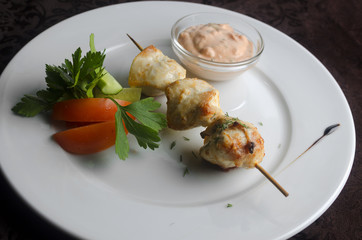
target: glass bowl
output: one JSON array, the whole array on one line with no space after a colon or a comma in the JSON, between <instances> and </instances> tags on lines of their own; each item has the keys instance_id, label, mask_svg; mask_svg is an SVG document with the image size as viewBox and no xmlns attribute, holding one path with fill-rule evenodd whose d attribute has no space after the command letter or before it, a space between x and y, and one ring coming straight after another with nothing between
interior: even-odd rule
<instances>
[{"instance_id":1,"label":"glass bowl","mask_svg":"<svg viewBox=\"0 0 362 240\"><path fill-rule=\"evenodd\" d=\"M262 37L256 28L245 22L241 16L230 14L207 12L203 12L201 13L196 13L188 15L178 20L173 26L171 30L171 42L172 48L176 55L187 70L194 74L195 76L205 80L222 81L234 79L247 70L256 64L264 49L264 43ZM224 23L228 24L238 33L247 37L253 44L253 53L250 58L239 62L217 62L201 58L186 50L178 41L179 34L189 27L209 23Z\"/></svg>"}]
</instances>

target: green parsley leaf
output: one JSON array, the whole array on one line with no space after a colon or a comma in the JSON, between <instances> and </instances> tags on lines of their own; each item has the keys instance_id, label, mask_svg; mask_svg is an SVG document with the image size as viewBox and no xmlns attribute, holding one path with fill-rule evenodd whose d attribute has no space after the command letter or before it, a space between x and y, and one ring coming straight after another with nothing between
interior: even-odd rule
<instances>
[{"instance_id":1,"label":"green parsley leaf","mask_svg":"<svg viewBox=\"0 0 362 240\"><path fill-rule=\"evenodd\" d=\"M229 203L225 206L228 208L232 207L233 205Z\"/></svg>"},{"instance_id":2,"label":"green parsley leaf","mask_svg":"<svg viewBox=\"0 0 362 240\"><path fill-rule=\"evenodd\" d=\"M122 113L121 111L117 111L115 115L116 127L116 134L115 149L116 153L120 159L125 160L128 156L129 148L129 144L124 127L122 119Z\"/></svg>"},{"instance_id":3,"label":"green parsley leaf","mask_svg":"<svg viewBox=\"0 0 362 240\"><path fill-rule=\"evenodd\" d=\"M166 127L167 127L167 121L164 115L165 114L154 112L153 111L158 109L161 105L159 102L155 101L152 97L149 97L133 103L124 107L125 111L129 112L131 114L139 121L144 125L157 131L158 131Z\"/></svg>"},{"instance_id":4,"label":"green parsley leaf","mask_svg":"<svg viewBox=\"0 0 362 240\"><path fill-rule=\"evenodd\" d=\"M155 130L145 125L138 123L128 116L124 110L122 112L122 116L126 127L129 132L135 136L140 146L146 149L148 147L152 149L153 150L159 146L156 142L158 142L162 139L158 136L158 131Z\"/></svg>"},{"instance_id":5,"label":"green parsley leaf","mask_svg":"<svg viewBox=\"0 0 362 240\"><path fill-rule=\"evenodd\" d=\"M153 150L159 147L158 142L161 140L159 136L159 131L167 125L166 117L164 114L152 112L152 111L158 109L154 106L161 106L155 103L152 98L150 99L144 99L126 106L122 106L115 101L114 99L110 98L117 106L117 111L115 115L116 121L116 142L115 146L116 152L120 159L125 160L128 156L129 149L129 145L123 124L124 124L127 129L129 133L135 136L139 145L144 148L149 148ZM127 113L132 114L140 123L132 119ZM148 125L144 124L145 121Z\"/></svg>"},{"instance_id":6,"label":"green parsley leaf","mask_svg":"<svg viewBox=\"0 0 362 240\"><path fill-rule=\"evenodd\" d=\"M20 115L28 117L32 117L36 115L41 112L45 111L48 107L48 103L39 98L33 96L27 95L25 95L21 100L21 102L17 103L12 109L12 110Z\"/></svg>"}]
</instances>

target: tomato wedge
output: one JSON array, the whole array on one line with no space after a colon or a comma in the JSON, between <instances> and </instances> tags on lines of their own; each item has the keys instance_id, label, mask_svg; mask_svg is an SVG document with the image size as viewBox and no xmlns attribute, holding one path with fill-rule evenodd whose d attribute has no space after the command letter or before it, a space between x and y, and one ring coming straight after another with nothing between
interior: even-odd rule
<instances>
[{"instance_id":1,"label":"tomato wedge","mask_svg":"<svg viewBox=\"0 0 362 240\"><path fill-rule=\"evenodd\" d=\"M115 144L116 135L115 120L91 124L86 126L78 127L59 132L53 135L54 140L66 151L75 154L90 154L98 152L106 149L110 147Z\"/></svg>"},{"instance_id":2,"label":"tomato wedge","mask_svg":"<svg viewBox=\"0 0 362 240\"><path fill-rule=\"evenodd\" d=\"M117 110L117 106L112 100L105 98L87 98L83 99L73 99L64 101L57 103L53 106L52 119L57 120L72 122L98 122L109 121L114 120L114 117ZM120 105L125 106L130 104L131 102L120 100L116 100Z\"/></svg>"}]
</instances>

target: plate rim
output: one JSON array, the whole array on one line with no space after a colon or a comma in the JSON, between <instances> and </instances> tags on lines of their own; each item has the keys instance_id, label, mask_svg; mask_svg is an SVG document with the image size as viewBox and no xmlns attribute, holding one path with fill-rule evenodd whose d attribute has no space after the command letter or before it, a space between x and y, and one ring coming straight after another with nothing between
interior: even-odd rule
<instances>
[{"instance_id":1,"label":"plate rim","mask_svg":"<svg viewBox=\"0 0 362 240\"><path fill-rule=\"evenodd\" d=\"M308 223L300 223L300 228L296 231L291 230L288 235L286 232L285 237L291 236L307 227L319 217L331 206L342 190L348 178L352 168L355 156L356 142L355 127L351 110L348 104L348 102L343 92L339 86L338 83L330 73L315 56L311 53L305 48L289 36L266 24L261 22L261 23L266 25L270 28L282 34L290 40L296 44L301 47L322 66L325 71L330 74L331 78L333 79L336 86L340 91L343 97L348 108L348 112L350 113L350 120L352 120L353 134L353 144L352 149L355 149L351 154L351 159L352 159L349 163L348 169L345 173L343 178L338 187L335 191L335 194L330 197L329 201L324 204L325 207L315 214ZM66 21L72 21L76 17L81 17L87 14L91 14L96 11L103 11L103 9L108 8L121 7L126 4L151 4L160 3L155 1L139 3L141 2L121 3L102 7L87 11L83 13L75 15L56 24L42 32L21 48L21 49L11 60L4 69L4 70L0 76L0 80L3 78L3 74L7 72L9 67L13 64L25 49L40 36L46 35L49 29L53 29L61 24ZM22 200L36 212L46 220L61 229L73 235L78 235L76 232L70 231L62 226L58 224L38 210L38 208L29 203L26 197L23 196L23 193L19 192L18 193L18 189L11 180L6 172L3 167L2 161L0 159L0 168L2 172L9 184L15 191ZM241 15L247 18L253 19L252 21L259 21L243 14L220 8L212 6L206 6L217 10L215 11L220 11L218 10L229 12L233 14ZM183 2L182 4L193 5L204 5L196 3L189 3ZM170 2L166 1L165 3L170 4L181 4L180 2ZM3 84L1 81L0 83L2 86Z\"/></svg>"}]
</instances>

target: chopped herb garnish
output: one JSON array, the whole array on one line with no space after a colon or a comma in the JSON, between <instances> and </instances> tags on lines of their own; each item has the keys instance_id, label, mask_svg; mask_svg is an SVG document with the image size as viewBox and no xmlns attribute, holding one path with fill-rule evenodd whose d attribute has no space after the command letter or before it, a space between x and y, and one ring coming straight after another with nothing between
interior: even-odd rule
<instances>
[{"instance_id":1,"label":"chopped herb garnish","mask_svg":"<svg viewBox=\"0 0 362 240\"><path fill-rule=\"evenodd\" d=\"M245 128L247 129L250 128L246 125L242 123L239 124L241 125Z\"/></svg>"},{"instance_id":2,"label":"chopped herb garnish","mask_svg":"<svg viewBox=\"0 0 362 240\"><path fill-rule=\"evenodd\" d=\"M230 124L234 122L234 121L230 119L231 120L228 120L225 122L221 124L218 124L217 127L220 131L222 131L228 128Z\"/></svg>"},{"instance_id":3,"label":"chopped herb garnish","mask_svg":"<svg viewBox=\"0 0 362 240\"><path fill-rule=\"evenodd\" d=\"M262 122L258 122L259 125L262 126L263 126L263 123Z\"/></svg>"},{"instance_id":4,"label":"chopped herb garnish","mask_svg":"<svg viewBox=\"0 0 362 240\"><path fill-rule=\"evenodd\" d=\"M222 131L228 128L230 128L228 127L232 125L235 126L240 125L244 127L245 128L249 128L248 126L240 122L240 120L238 118L234 117L234 118L227 119L223 122L219 123L215 126L217 130Z\"/></svg>"},{"instance_id":5,"label":"chopped herb garnish","mask_svg":"<svg viewBox=\"0 0 362 240\"><path fill-rule=\"evenodd\" d=\"M198 158L194 151L192 151L192 154L197 160Z\"/></svg>"},{"instance_id":6,"label":"chopped herb garnish","mask_svg":"<svg viewBox=\"0 0 362 240\"><path fill-rule=\"evenodd\" d=\"M225 206L228 208L232 207L233 205L229 203Z\"/></svg>"},{"instance_id":7,"label":"chopped herb garnish","mask_svg":"<svg viewBox=\"0 0 362 240\"><path fill-rule=\"evenodd\" d=\"M184 171L183 176L184 177L188 174L190 173L188 168L186 167Z\"/></svg>"},{"instance_id":8,"label":"chopped herb garnish","mask_svg":"<svg viewBox=\"0 0 362 240\"><path fill-rule=\"evenodd\" d=\"M170 146L171 151L176 145L176 141L173 141Z\"/></svg>"},{"instance_id":9,"label":"chopped herb garnish","mask_svg":"<svg viewBox=\"0 0 362 240\"><path fill-rule=\"evenodd\" d=\"M190 139L184 136L183 139L186 141L190 141Z\"/></svg>"},{"instance_id":10,"label":"chopped herb garnish","mask_svg":"<svg viewBox=\"0 0 362 240\"><path fill-rule=\"evenodd\" d=\"M210 117L211 120L215 119L216 115L216 114L215 112L211 118Z\"/></svg>"}]
</instances>

